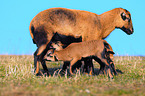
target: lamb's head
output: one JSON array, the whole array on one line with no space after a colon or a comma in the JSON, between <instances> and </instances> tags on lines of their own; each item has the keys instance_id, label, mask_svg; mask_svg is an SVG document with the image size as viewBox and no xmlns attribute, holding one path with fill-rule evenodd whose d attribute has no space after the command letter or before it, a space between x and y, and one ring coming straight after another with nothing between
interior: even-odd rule
<instances>
[{"instance_id":1,"label":"lamb's head","mask_svg":"<svg viewBox=\"0 0 145 96\"><path fill-rule=\"evenodd\" d=\"M52 50L48 50L47 54L44 56L44 60L49 61L58 61L58 59L55 53L54 54L54 49L50 49Z\"/></svg>"}]
</instances>

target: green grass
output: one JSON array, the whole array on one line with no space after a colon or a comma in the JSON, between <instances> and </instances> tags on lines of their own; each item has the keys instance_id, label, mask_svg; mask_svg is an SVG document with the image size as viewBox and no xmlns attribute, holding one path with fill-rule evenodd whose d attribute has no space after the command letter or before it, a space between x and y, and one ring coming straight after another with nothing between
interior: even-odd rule
<instances>
[{"instance_id":1,"label":"green grass","mask_svg":"<svg viewBox=\"0 0 145 96\"><path fill-rule=\"evenodd\" d=\"M35 76L33 73L33 56L0 56L0 95L3 96L42 96L40 95L47 96L69 96L67 95L76 96L107 96L112 95L117 96L115 95L132 96L145 96L145 57L132 57L128 56L122 57L115 57L115 66L118 72L118 73L117 77L116 75L113 80L109 80L107 76L101 75L87 76L78 72L75 76L71 77L67 76L60 76L59 71L59 70L62 66L62 62L52 62L54 63L47 62L47 65L51 74L52 74L52 77L39 76ZM95 62L94 64L95 68L95 73L96 73L100 65ZM120 74L120 71L124 72L122 73L124 74Z\"/></svg>"}]
</instances>

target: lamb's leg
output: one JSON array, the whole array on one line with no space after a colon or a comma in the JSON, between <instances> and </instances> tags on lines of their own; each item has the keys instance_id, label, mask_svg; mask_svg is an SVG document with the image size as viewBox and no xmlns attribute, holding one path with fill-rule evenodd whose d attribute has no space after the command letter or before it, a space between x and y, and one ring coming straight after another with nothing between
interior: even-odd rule
<instances>
[{"instance_id":1,"label":"lamb's leg","mask_svg":"<svg viewBox=\"0 0 145 96\"><path fill-rule=\"evenodd\" d=\"M70 62L65 61L62 68L62 73L64 74L67 68L69 67L70 63ZM75 63L78 65L72 67L72 72L76 69L82 68L81 67L82 63L83 62L79 61Z\"/></svg>"},{"instance_id":2,"label":"lamb's leg","mask_svg":"<svg viewBox=\"0 0 145 96\"><path fill-rule=\"evenodd\" d=\"M73 75L72 68L72 66L80 59L74 58L70 63L70 74Z\"/></svg>"}]
</instances>

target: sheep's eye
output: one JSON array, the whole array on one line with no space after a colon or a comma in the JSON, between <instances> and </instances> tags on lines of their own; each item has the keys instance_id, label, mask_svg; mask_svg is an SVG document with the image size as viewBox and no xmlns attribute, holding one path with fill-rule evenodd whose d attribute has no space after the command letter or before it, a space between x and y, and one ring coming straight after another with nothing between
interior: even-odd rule
<instances>
[{"instance_id":1,"label":"sheep's eye","mask_svg":"<svg viewBox=\"0 0 145 96\"><path fill-rule=\"evenodd\" d=\"M123 11L123 13L121 13L121 17L125 22L126 18L126 15Z\"/></svg>"}]
</instances>

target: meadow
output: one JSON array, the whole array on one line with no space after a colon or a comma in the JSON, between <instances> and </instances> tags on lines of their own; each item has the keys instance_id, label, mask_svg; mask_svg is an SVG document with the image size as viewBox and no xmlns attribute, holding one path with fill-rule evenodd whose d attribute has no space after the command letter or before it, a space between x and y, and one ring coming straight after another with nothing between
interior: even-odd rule
<instances>
[{"instance_id":1,"label":"meadow","mask_svg":"<svg viewBox=\"0 0 145 96\"><path fill-rule=\"evenodd\" d=\"M95 62L94 63L95 71L95 75L91 76L89 76L78 71L76 73L73 77L68 76L67 73L63 76L60 74L60 70L63 64L62 62L47 62L47 65L51 74L51 77L44 76L43 72L42 67L40 68L42 72L42 76L35 76L33 72L34 71L33 66L33 56L23 55L19 56L9 55L1 55L0 58L0 95L3 96L42 96L40 95L47 96L97 96L95 95L102 96L109 96L113 95L115 96L119 95L128 96L145 96L145 57L136 56L115 56L115 61L114 61L118 74L116 77L115 75L113 80L111 80L106 76L102 74L98 75L97 76L97 72L99 69L99 64Z\"/></svg>"}]
</instances>

